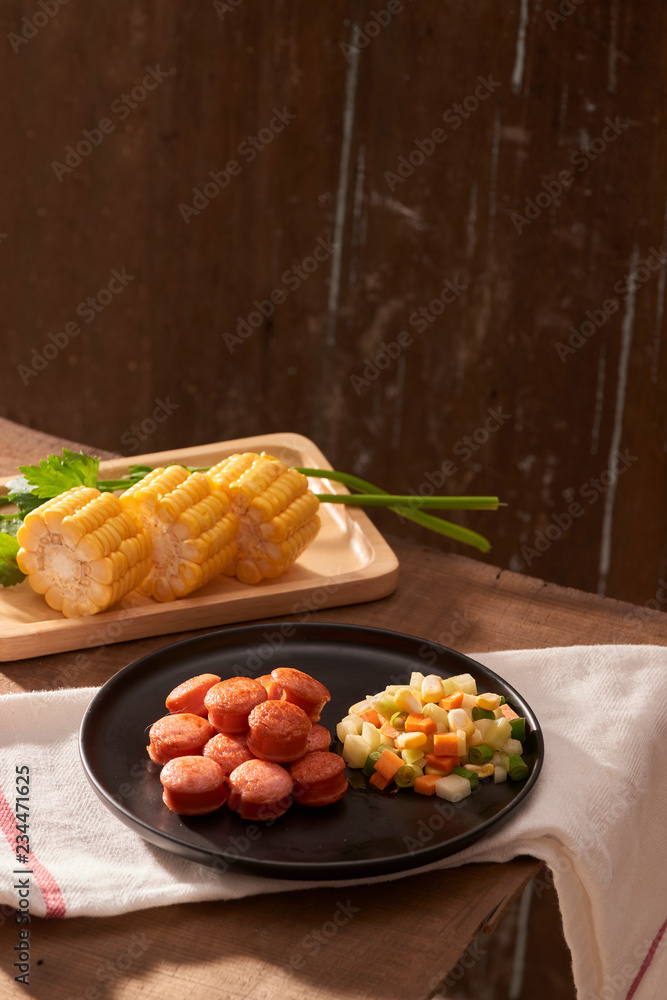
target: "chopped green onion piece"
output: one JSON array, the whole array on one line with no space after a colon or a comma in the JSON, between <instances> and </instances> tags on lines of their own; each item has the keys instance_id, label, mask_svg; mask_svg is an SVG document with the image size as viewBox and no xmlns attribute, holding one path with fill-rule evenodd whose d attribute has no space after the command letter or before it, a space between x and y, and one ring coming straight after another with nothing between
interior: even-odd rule
<instances>
[{"instance_id":1,"label":"chopped green onion piece","mask_svg":"<svg viewBox=\"0 0 667 1000\"><path fill-rule=\"evenodd\" d=\"M379 758L386 747L383 746L377 750L371 752L368 756L362 770L365 776L371 776L374 771L374 767L376 762Z\"/></svg>"},{"instance_id":2,"label":"chopped green onion piece","mask_svg":"<svg viewBox=\"0 0 667 1000\"><path fill-rule=\"evenodd\" d=\"M396 784L399 788L412 787L414 786L416 778L419 775L420 771L411 765L403 765L396 773L394 780Z\"/></svg>"},{"instance_id":3,"label":"chopped green onion piece","mask_svg":"<svg viewBox=\"0 0 667 1000\"><path fill-rule=\"evenodd\" d=\"M492 720L496 718L494 712L489 710L483 709L477 706L473 706L472 711L472 718L474 722L480 719L492 719Z\"/></svg>"},{"instance_id":4,"label":"chopped green onion piece","mask_svg":"<svg viewBox=\"0 0 667 1000\"><path fill-rule=\"evenodd\" d=\"M463 767L454 767L451 773L465 778L470 781L472 791L477 788L479 784L479 777L477 773L473 771L470 771Z\"/></svg>"},{"instance_id":5,"label":"chopped green onion piece","mask_svg":"<svg viewBox=\"0 0 667 1000\"><path fill-rule=\"evenodd\" d=\"M517 740L522 743L525 742L526 736L526 722L525 718L517 718L519 719L510 720L510 724L512 729L512 738Z\"/></svg>"},{"instance_id":6,"label":"chopped green onion piece","mask_svg":"<svg viewBox=\"0 0 667 1000\"><path fill-rule=\"evenodd\" d=\"M485 744L483 744L469 748L468 752L469 762L475 765L483 765L491 761L494 754L493 749Z\"/></svg>"},{"instance_id":7,"label":"chopped green onion piece","mask_svg":"<svg viewBox=\"0 0 667 1000\"><path fill-rule=\"evenodd\" d=\"M394 728L401 731L405 731L405 722L407 718L407 713L398 711L391 718L390 723Z\"/></svg>"},{"instance_id":8,"label":"chopped green onion piece","mask_svg":"<svg viewBox=\"0 0 667 1000\"><path fill-rule=\"evenodd\" d=\"M444 496L433 496L425 497L410 495L398 495L386 493L365 493L349 494L315 493L322 502L338 503L353 506L390 507L401 506L401 514L405 515L405 511L418 512L424 508L437 509L470 510L483 509L498 510L499 501L497 497L487 496L456 497Z\"/></svg>"},{"instance_id":9,"label":"chopped green onion piece","mask_svg":"<svg viewBox=\"0 0 667 1000\"><path fill-rule=\"evenodd\" d=\"M500 705L506 704L506 700L504 696L501 696L500 701Z\"/></svg>"},{"instance_id":10,"label":"chopped green onion piece","mask_svg":"<svg viewBox=\"0 0 667 1000\"><path fill-rule=\"evenodd\" d=\"M509 765L507 769L509 778L512 780L519 781L526 778L529 770L528 767L520 755L516 754L509 754Z\"/></svg>"}]
</instances>

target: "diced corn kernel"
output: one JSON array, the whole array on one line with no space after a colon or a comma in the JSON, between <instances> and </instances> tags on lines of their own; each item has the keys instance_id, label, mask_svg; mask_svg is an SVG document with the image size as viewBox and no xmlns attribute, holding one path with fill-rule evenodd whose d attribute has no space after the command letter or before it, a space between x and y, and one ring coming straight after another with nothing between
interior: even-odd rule
<instances>
[{"instance_id":1,"label":"diced corn kernel","mask_svg":"<svg viewBox=\"0 0 667 1000\"><path fill-rule=\"evenodd\" d=\"M421 701L409 687L401 687L394 693L394 699L398 709L410 713L421 713Z\"/></svg>"},{"instance_id":2,"label":"diced corn kernel","mask_svg":"<svg viewBox=\"0 0 667 1000\"><path fill-rule=\"evenodd\" d=\"M342 756L344 761L352 768L363 768L371 751L370 745L361 735L349 734L345 738Z\"/></svg>"},{"instance_id":3,"label":"diced corn kernel","mask_svg":"<svg viewBox=\"0 0 667 1000\"><path fill-rule=\"evenodd\" d=\"M473 734L467 737L468 743L471 747L477 746L481 745L484 741L479 729L475 727Z\"/></svg>"},{"instance_id":4,"label":"diced corn kernel","mask_svg":"<svg viewBox=\"0 0 667 1000\"><path fill-rule=\"evenodd\" d=\"M398 735L395 739L395 746L400 749L410 749L423 748L427 742L427 738L426 734L418 732L405 732Z\"/></svg>"},{"instance_id":5,"label":"diced corn kernel","mask_svg":"<svg viewBox=\"0 0 667 1000\"><path fill-rule=\"evenodd\" d=\"M476 704L476 696L464 692L462 702L460 707L466 710L470 714L472 715L472 710Z\"/></svg>"},{"instance_id":6,"label":"diced corn kernel","mask_svg":"<svg viewBox=\"0 0 667 1000\"><path fill-rule=\"evenodd\" d=\"M362 731L363 721L356 715L348 715L337 724L336 731L338 739L344 743L346 736L351 734L360 735Z\"/></svg>"},{"instance_id":7,"label":"diced corn kernel","mask_svg":"<svg viewBox=\"0 0 667 1000\"><path fill-rule=\"evenodd\" d=\"M424 677L421 687L421 696L423 704L432 703L436 703L446 695L443 687L442 678L434 674Z\"/></svg>"},{"instance_id":8,"label":"diced corn kernel","mask_svg":"<svg viewBox=\"0 0 667 1000\"><path fill-rule=\"evenodd\" d=\"M497 694L489 693L484 693L477 696L476 701L477 707L489 711L493 711L499 707L501 696Z\"/></svg>"},{"instance_id":9,"label":"diced corn kernel","mask_svg":"<svg viewBox=\"0 0 667 1000\"><path fill-rule=\"evenodd\" d=\"M466 736L472 735L475 729L475 725L467 712L463 708L449 710L448 721L450 730L463 730Z\"/></svg>"},{"instance_id":10,"label":"diced corn kernel","mask_svg":"<svg viewBox=\"0 0 667 1000\"><path fill-rule=\"evenodd\" d=\"M424 678L424 674L418 671L413 671L411 674L410 682L409 686L414 689L419 693L421 693L422 686Z\"/></svg>"},{"instance_id":11,"label":"diced corn kernel","mask_svg":"<svg viewBox=\"0 0 667 1000\"><path fill-rule=\"evenodd\" d=\"M480 778L491 777L494 773L495 768L493 764L489 763L482 765L474 765L469 763L464 765L466 769L477 773Z\"/></svg>"},{"instance_id":12,"label":"diced corn kernel","mask_svg":"<svg viewBox=\"0 0 667 1000\"><path fill-rule=\"evenodd\" d=\"M447 775L435 783L435 790L437 796L451 802L457 802L471 794L471 782L467 779L458 775Z\"/></svg>"},{"instance_id":13,"label":"diced corn kernel","mask_svg":"<svg viewBox=\"0 0 667 1000\"><path fill-rule=\"evenodd\" d=\"M448 718L448 712L436 704L428 703L423 706L422 714L433 719L436 723L438 733L444 733L449 731Z\"/></svg>"},{"instance_id":14,"label":"diced corn kernel","mask_svg":"<svg viewBox=\"0 0 667 1000\"><path fill-rule=\"evenodd\" d=\"M462 758L467 755L467 744L466 735L465 731L461 729L457 729L457 754Z\"/></svg>"}]
</instances>

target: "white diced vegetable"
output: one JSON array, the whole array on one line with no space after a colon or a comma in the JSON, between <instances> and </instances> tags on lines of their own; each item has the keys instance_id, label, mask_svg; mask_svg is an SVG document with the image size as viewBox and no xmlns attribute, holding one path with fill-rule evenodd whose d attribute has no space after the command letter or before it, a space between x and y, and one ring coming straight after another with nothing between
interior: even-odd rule
<instances>
[{"instance_id":1,"label":"white diced vegetable","mask_svg":"<svg viewBox=\"0 0 667 1000\"><path fill-rule=\"evenodd\" d=\"M523 748L522 744L520 741L513 738L508 738L500 749L504 754L522 754Z\"/></svg>"},{"instance_id":2,"label":"white diced vegetable","mask_svg":"<svg viewBox=\"0 0 667 1000\"><path fill-rule=\"evenodd\" d=\"M368 697L351 706L348 711L348 714L352 715L356 714L360 714L366 710L371 707L370 700Z\"/></svg>"},{"instance_id":3,"label":"white diced vegetable","mask_svg":"<svg viewBox=\"0 0 667 1000\"><path fill-rule=\"evenodd\" d=\"M457 755L461 758L467 755L467 744L466 735L465 731L461 729L457 729Z\"/></svg>"},{"instance_id":4,"label":"white diced vegetable","mask_svg":"<svg viewBox=\"0 0 667 1000\"><path fill-rule=\"evenodd\" d=\"M498 766L494 766L494 783L501 783L507 781L507 772L504 767Z\"/></svg>"},{"instance_id":5,"label":"white diced vegetable","mask_svg":"<svg viewBox=\"0 0 667 1000\"><path fill-rule=\"evenodd\" d=\"M463 674L454 676L449 679L455 684L454 690L460 690L465 694L477 695L477 688L475 680L468 672Z\"/></svg>"},{"instance_id":6,"label":"white diced vegetable","mask_svg":"<svg viewBox=\"0 0 667 1000\"><path fill-rule=\"evenodd\" d=\"M395 692L394 697L395 702L399 710L410 713L421 714L422 705L420 700L412 689L408 687L401 687Z\"/></svg>"},{"instance_id":7,"label":"white diced vegetable","mask_svg":"<svg viewBox=\"0 0 667 1000\"><path fill-rule=\"evenodd\" d=\"M395 746L393 738L390 737L384 734L380 734L380 741L379 748L384 746L394 748Z\"/></svg>"},{"instance_id":8,"label":"white diced vegetable","mask_svg":"<svg viewBox=\"0 0 667 1000\"><path fill-rule=\"evenodd\" d=\"M419 693L421 693L424 677L423 673L414 670L411 674L410 682L409 686L414 689Z\"/></svg>"},{"instance_id":9,"label":"white diced vegetable","mask_svg":"<svg viewBox=\"0 0 667 1000\"><path fill-rule=\"evenodd\" d=\"M405 749L401 751L401 756L405 763L409 765L414 765L422 767L425 762L425 759L421 748L415 749Z\"/></svg>"},{"instance_id":10,"label":"white diced vegetable","mask_svg":"<svg viewBox=\"0 0 667 1000\"><path fill-rule=\"evenodd\" d=\"M475 723L476 727L482 736L484 738L489 727L493 721L493 720L485 718L480 718Z\"/></svg>"},{"instance_id":11,"label":"white diced vegetable","mask_svg":"<svg viewBox=\"0 0 667 1000\"><path fill-rule=\"evenodd\" d=\"M380 746L381 736L380 730L371 723L367 722L363 722L361 734L364 739L368 742L371 748L370 752L374 751Z\"/></svg>"},{"instance_id":12,"label":"white diced vegetable","mask_svg":"<svg viewBox=\"0 0 667 1000\"><path fill-rule=\"evenodd\" d=\"M475 727L472 735L467 737L468 743L470 747L481 745L484 741L479 729Z\"/></svg>"},{"instance_id":13,"label":"white diced vegetable","mask_svg":"<svg viewBox=\"0 0 667 1000\"><path fill-rule=\"evenodd\" d=\"M509 767L509 759L508 755L500 751L496 751L491 759L491 763L502 768L506 771Z\"/></svg>"},{"instance_id":14,"label":"white diced vegetable","mask_svg":"<svg viewBox=\"0 0 667 1000\"><path fill-rule=\"evenodd\" d=\"M443 688L445 692L445 696L451 695L459 689L455 678L450 677L442 680Z\"/></svg>"},{"instance_id":15,"label":"white diced vegetable","mask_svg":"<svg viewBox=\"0 0 667 1000\"><path fill-rule=\"evenodd\" d=\"M465 709L472 717L472 710L476 705L476 696L469 694L464 693L462 701L461 708Z\"/></svg>"},{"instance_id":16,"label":"white diced vegetable","mask_svg":"<svg viewBox=\"0 0 667 1000\"><path fill-rule=\"evenodd\" d=\"M435 782L435 792L437 796L450 802L457 802L471 794L471 782L467 779L458 775L447 775Z\"/></svg>"},{"instance_id":17,"label":"white diced vegetable","mask_svg":"<svg viewBox=\"0 0 667 1000\"><path fill-rule=\"evenodd\" d=\"M337 724L336 731L338 739L344 743L346 736L351 734L360 735L362 730L363 723L358 715L348 715Z\"/></svg>"},{"instance_id":18,"label":"white diced vegetable","mask_svg":"<svg viewBox=\"0 0 667 1000\"><path fill-rule=\"evenodd\" d=\"M490 724L484 735L484 742L493 749L500 750L504 744L506 740L510 738L512 732L510 724L504 717L503 719L490 720Z\"/></svg>"},{"instance_id":19,"label":"white diced vegetable","mask_svg":"<svg viewBox=\"0 0 667 1000\"><path fill-rule=\"evenodd\" d=\"M437 675L432 674L424 677L421 687L421 696L423 704L432 703L437 703L441 698L445 697L445 693L441 677Z\"/></svg>"},{"instance_id":20,"label":"white diced vegetable","mask_svg":"<svg viewBox=\"0 0 667 1000\"><path fill-rule=\"evenodd\" d=\"M352 768L363 768L367 758L371 751L370 746L366 740L360 735L348 734L345 738L342 756L344 761Z\"/></svg>"}]
</instances>

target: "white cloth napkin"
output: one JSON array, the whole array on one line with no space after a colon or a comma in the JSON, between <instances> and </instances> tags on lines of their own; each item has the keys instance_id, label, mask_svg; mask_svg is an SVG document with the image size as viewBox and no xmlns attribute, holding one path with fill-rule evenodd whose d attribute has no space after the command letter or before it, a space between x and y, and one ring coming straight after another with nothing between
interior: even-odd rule
<instances>
[{"instance_id":1,"label":"white cloth napkin","mask_svg":"<svg viewBox=\"0 0 667 1000\"><path fill-rule=\"evenodd\" d=\"M667 744L667 648L648 646L593 646L486 653L473 656L509 681L528 701L541 723L545 740L544 767L532 794L507 823L466 850L428 867L443 868L470 862L503 862L522 854L543 859L552 871L580 1000L655 1000L667 978L667 783L663 766ZM0 697L0 867L0 903L27 907L38 916L105 915L178 902L237 898L245 895L344 884L285 881L216 871L155 848L111 817L87 783L78 757L77 736L82 714L97 689L86 688ZM16 767L30 767L29 877L15 855ZM374 880L407 877L426 868Z\"/></svg>"}]
</instances>

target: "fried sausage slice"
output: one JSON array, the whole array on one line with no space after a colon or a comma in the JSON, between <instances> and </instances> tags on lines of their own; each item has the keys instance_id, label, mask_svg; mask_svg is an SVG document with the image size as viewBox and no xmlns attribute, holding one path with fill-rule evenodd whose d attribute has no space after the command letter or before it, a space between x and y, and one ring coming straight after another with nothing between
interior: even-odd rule
<instances>
[{"instance_id":1,"label":"fried sausage slice","mask_svg":"<svg viewBox=\"0 0 667 1000\"><path fill-rule=\"evenodd\" d=\"M215 734L215 728L205 719L192 713L179 713L168 715L156 721L151 727L149 733L150 745L146 748L150 757L155 763L162 765L175 758L190 755L201 755L204 746Z\"/></svg>"},{"instance_id":2,"label":"fried sausage slice","mask_svg":"<svg viewBox=\"0 0 667 1000\"><path fill-rule=\"evenodd\" d=\"M205 695L212 686L221 680L220 676L214 674L206 673L190 678L183 682L171 691L166 700L166 707L170 713L186 713L195 714L207 718L207 710L204 703Z\"/></svg>"},{"instance_id":3,"label":"fried sausage slice","mask_svg":"<svg viewBox=\"0 0 667 1000\"><path fill-rule=\"evenodd\" d=\"M310 675L296 669L288 667L278 667L271 672L271 677L283 690L283 698L287 701L297 705L304 710L313 723L318 722L324 705L331 699L330 693L326 687Z\"/></svg>"},{"instance_id":4,"label":"fried sausage slice","mask_svg":"<svg viewBox=\"0 0 667 1000\"><path fill-rule=\"evenodd\" d=\"M291 804L292 779L287 771L278 764L261 760L250 760L238 766L229 777L230 788L228 806L244 819L266 821L273 820L284 814Z\"/></svg>"},{"instance_id":5,"label":"fried sausage slice","mask_svg":"<svg viewBox=\"0 0 667 1000\"><path fill-rule=\"evenodd\" d=\"M203 755L217 762L223 769L226 775L230 774L236 767L245 762L254 759L254 756L247 747L246 739L244 734L233 734L219 733L211 738L203 748Z\"/></svg>"},{"instance_id":6,"label":"fried sausage slice","mask_svg":"<svg viewBox=\"0 0 667 1000\"><path fill-rule=\"evenodd\" d=\"M267 700L253 709L248 717L249 729L247 739L248 748L257 757L264 760L279 763L294 761L306 752L308 738L312 725L306 713L296 705L286 701Z\"/></svg>"},{"instance_id":7,"label":"fried sausage slice","mask_svg":"<svg viewBox=\"0 0 667 1000\"><path fill-rule=\"evenodd\" d=\"M168 808L179 815L202 815L215 811L225 803L228 794L225 774L219 764L209 758L194 755L175 758L167 763L161 770L160 779L163 786L163 801Z\"/></svg>"},{"instance_id":8,"label":"fried sausage slice","mask_svg":"<svg viewBox=\"0 0 667 1000\"><path fill-rule=\"evenodd\" d=\"M232 677L213 685L206 694L204 701L209 720L216 729L228 733L242 733L248 730L248 715L255 706L267 700L267 690L258 680L247 677Z\"/></svg>"},{"instance_id":9,"label":"fried sausage slice","mask_svg":"<svg viewBox=\"0 0 667 1000\"><path fill-rule=\"evenodd\" d=\"M293 796L295 801L305 806L323 806L336 802L344 796L348 788L348 783L345 773L345 764L341 757L332 752L314 752L306 755L291 766L290 771L294 784Z\"/></svg>"}]
</instances>

